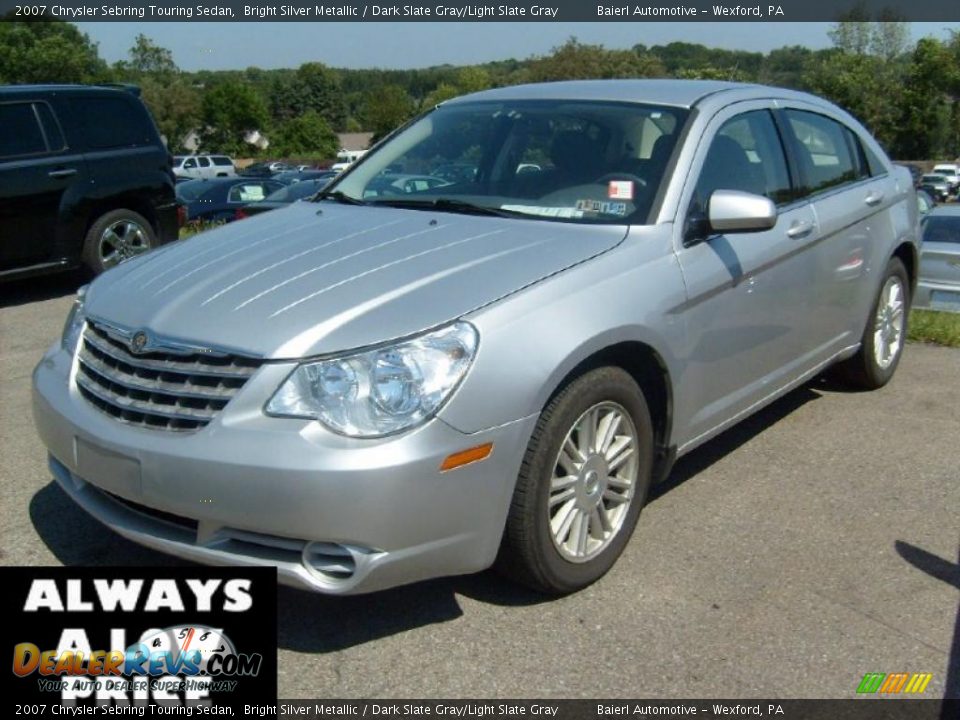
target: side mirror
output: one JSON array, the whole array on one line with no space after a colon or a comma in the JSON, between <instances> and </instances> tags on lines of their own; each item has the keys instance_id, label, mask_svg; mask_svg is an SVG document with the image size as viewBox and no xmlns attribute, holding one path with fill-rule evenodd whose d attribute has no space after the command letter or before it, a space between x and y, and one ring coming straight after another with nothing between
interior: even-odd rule
<instances>
[{"instance_id":1,"label":"side mirror","mask_svg":"<svg viewBox=\"0 0 960 720\"><path fill-rule=\"evenodd\" d=\"M713 192L710 196L708 204L707 220L712 231L719 233L737 233L756 232L771 229L776 225L778 215L775 204L768 198L760 195L733 190L720 189Z\"/></svg>"}]
</instances>

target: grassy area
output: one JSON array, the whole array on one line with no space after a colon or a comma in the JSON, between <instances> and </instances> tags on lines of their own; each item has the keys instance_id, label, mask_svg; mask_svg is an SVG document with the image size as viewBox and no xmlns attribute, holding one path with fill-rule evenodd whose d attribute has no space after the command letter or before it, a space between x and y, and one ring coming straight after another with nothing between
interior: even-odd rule
<instances>
[{"instance_id":1,"label":"grassy area","mask_svg":"<svg viewBox=\"0 0 960 720\"><path fill-rule=\"evenodd\" d=\"M927 342L952 347L960 347L960 313L956 313L917 309L911 312L909 325L908 340L916 342Z\"/></svg>"},{"instance_id":2,"label":"grassy area","mask_svg":"<svg viewBox=\"0 0 960 720\"><path fill-rule=\"evenodd\" d=\"M180 228L179 235L179 239L183 240L211 229L218 227L225 223L219 222L214 222L200 221L198 222L192 222Z\"/></svg>"}]
</instances>

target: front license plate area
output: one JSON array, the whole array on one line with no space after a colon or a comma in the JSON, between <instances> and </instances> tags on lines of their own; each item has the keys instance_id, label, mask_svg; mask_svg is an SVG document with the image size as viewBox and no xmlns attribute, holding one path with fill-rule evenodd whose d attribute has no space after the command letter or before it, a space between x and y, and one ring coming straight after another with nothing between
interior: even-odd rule
<instances>
[{"instance_id":1,"label":"front license plate area","mask_svg":"<svg viewBox=\"0 0 960 720\"><path fill-rule=\"evenodd\" d=\"M138 460L112 452L76 437L78 475L85 481L103 490L131 500L137 500L141 495L141 468Z\"/></svg>"}]
</instances>

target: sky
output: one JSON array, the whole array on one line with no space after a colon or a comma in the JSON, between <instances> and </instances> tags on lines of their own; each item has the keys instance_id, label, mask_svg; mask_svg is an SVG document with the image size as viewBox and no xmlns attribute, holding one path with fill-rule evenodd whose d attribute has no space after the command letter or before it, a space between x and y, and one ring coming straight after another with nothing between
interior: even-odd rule
<instances>
[{"instance_id":1,"label":"sky","mask_svg":"<svg viewBox=\"0 0 960 720\"><path fill-rule=\"evenodd\" d=\"M629 48L640 42L648 46L682 40L722 48L764 51L787 45L804 45L815 49L829 46L828 23L699 23L695 22L501 23L404 23L237 22L231 23L159 22L145 23L110 22L76 24L98 44L101 57L111 63L124 58L138 33L143 33L162 46L171 50L178 65L188 71L207 70L296 67L305 62L318 61L333 67L406 69L445 64L459 65L544 54L574 35L581 42L604 45L610 48ZM960 30L960 23L911 23L914 40L924 36L945 37L947 29Z\"/></svg>"}]
</instances>

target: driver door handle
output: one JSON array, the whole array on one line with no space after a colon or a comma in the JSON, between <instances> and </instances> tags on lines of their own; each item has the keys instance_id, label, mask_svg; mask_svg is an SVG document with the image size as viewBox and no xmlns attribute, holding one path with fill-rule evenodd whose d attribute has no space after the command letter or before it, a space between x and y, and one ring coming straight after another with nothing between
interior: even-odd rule
<instances>
[{"instance_id":1,"label":"driver door handle","mask_svg":"<svg viewBox=\"0 0 960 720\"><path fill-rule=\"evenodd\" d=\"M792 239L802 238L808 235L817 227L813 221L804 220L802 221L795 221L786 232L787 236Z\"/></svg>"},{"instance_id":2,"label":"driver door handle","mask_svg":"<svg viewBox=\"0 0 960 720\"><path fill-rule=\"evenodd\" d=\"M882 202L885 196L882 191L873 191L867 195L864 201L867 205L874 206Z\"/></svg>"}]
</instances>

